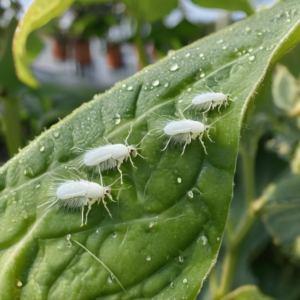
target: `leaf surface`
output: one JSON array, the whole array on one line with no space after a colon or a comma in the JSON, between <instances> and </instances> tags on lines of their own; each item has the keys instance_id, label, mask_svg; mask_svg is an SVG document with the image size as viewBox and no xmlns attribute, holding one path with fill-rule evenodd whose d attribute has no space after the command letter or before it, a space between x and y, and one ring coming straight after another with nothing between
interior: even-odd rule
<instances>
[{"instance_id":1,"label":"leaf surface","mask_svg":"<svg viewBox=\"0 0 300 300\"><path fill-rule=\"evenodd\" d=\"M270 63L295 44L299 38L299 1L287 1L195 43L175 53L116 86L104 94L98 96L43 134L0 169L0 214L1 218L0 237L0 299L31 299L37 294L42 299L129 299L143 298L164 299L195 299L210 269L215 264L228 214L231 199L238 145L243 116L251 97L264 78ZM48 173L68 175L67 169L75 158L71 148L75 146L84 149L100 144L103 135L112 142L123 143L131 127L130 144L137 144L165 115L176 118L175 114L182 106L181 99L192 100L194 93L207 92L207 86L216 91L230 93L235 100L219 113L215 110L207 114L209 124L216 122L210 132L212 142L205 136L203 140L209 155L204 154L203 148L199 140L193 140L182 156L182 147L174 146L162 151L166 140L153 133L145 138L139 151L147 160L140 157L132 158L137 169L133 169L129 161L123 164L121 168L124 173L124 188L120 193L118 202L109 202L108 207L112 215L112 220L102 205L93 205L86 226L81 227L81 211L64 211L55 206L47 210L36 207L49 201L47 194L47 183L52 180ZM127 291L127 296L114 277L85 250L74 241L81 243L113 272ZM105 174L105 183L111 183L118 177L117 173L109 172ZM115 200L119 191L112 191ZM66 238L70 233L72 246ZM283 12L289 11L289 17Z\"/></svg>"},{"instance_id":2,"label":"leaf surface","mask_svg":"<svg viewBox=\"0 0 300 300\"><path fill-rule=\"evenodd\" d=\"M252 285L246 285L237 289L229 294L223 298L221 299L224 300L271 300L272 298L262 294L256 286Z\"/></svg>"}]
</instances>

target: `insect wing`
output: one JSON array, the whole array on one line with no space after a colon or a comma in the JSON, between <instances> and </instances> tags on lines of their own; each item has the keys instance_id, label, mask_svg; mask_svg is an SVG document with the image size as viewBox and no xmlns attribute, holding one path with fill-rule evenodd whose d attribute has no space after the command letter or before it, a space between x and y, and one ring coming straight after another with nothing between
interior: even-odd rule
<instances>
[{"instance_id":1,"label":"insect wing","mask_svg":"<svg viewBox=\"0 0 300 300\"><path fill-rule=\"evenodd\" d=\"M192 101L192 104L197 105L213 101L215 100L215 95L217 94L213 93L203 93L205 94L201 94L194 97Z\"/></svg>"},{"instance_id":2,"label":"insect wing","mask_svg":"<svg viewBox=\"0 0 300 300\"><path fill-rule=\"evenodd\" d=\"M56 192L57 197L60 199L65 200L63 199L68 199L76 197L85 196L87 193L89 185L89 182L83 180L81 181L67 181L61 184L58 188Z\"/></svg>"},{"instance_id":3,"label":"insect wing","mask_svg":"<svg viewBox=\"0 0 300 300\"><path fill-rule=\"evenodd\" d=\"M113 153L115 148L115 145L105 145L107 146L103 146L87 151L85 155L84 160L85 165L90 166L94 166L99 164L111 158L112 158Z\"/></svg>"},{"instance_id":4,"label":"insect wing","mask_svg":"<svg viewBox=\"0 0 300 300\"><path fill-rule=\"evenodd\" d=\"M192 123L188 120L184 120L180 121L173 121L166 125L164 129L164 132L168 135L173 135L185 133L191 132L192 127Z\"/></svg>"}]
</instances>

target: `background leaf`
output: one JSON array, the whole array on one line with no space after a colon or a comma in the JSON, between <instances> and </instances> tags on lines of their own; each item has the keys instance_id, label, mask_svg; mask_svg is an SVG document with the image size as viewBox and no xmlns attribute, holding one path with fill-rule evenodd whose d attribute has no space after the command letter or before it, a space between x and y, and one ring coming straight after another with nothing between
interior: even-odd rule
<instances>
[{"instance_id":1,"label":"background leaf","mask_svg":"<svg viewBox=\"0 0 300 300\"><path fill-rule=\"evenodd\" d=\"M8 300L17 297L28 299L40 294L41 298L54 299L80 299L153 298L162 299L181 298L194 299L210 269L215 263L227 218L232 192L238 144L243 117L250 99L264 78L270 63L299 40L299 1L287 1L197 42L148 68L91 101L43 134L0 169L0 185L2 189L0 203L1 224L0 231L1 246L0 297ZM214 144L203 138L209 154L205 156L200 141L193 141L182 157L180 147L169 148L162 153L163 140L153 136L147 137L142 145L141 154L149 159L135 158L136 171L127 161L122 167L123 172L129 174L123 179L129 188L121 192L118 203L108 203L113 219L109 217L103 206L93 206L87 226L80 227L81 212L65 212L57 208L46 210L35 208L47 201L47 180L51 171L69 176L66 170L74 158L71 150L73 146L84 148L99 144L103 135L113 142L123 142L132 124L134 130L128 142L135 145L154 126L159 117L153 114L175 116L181 96L191 100L193 93L207 90L207 86L217 91L233 94L237 97L221 115L216 110L208 114L209 122L216 121L228 112L227 116L216 123L211 133ZM127 297L114 278L84 250L77 245L72 239L81 243L104 262L120 280L127 291ZM105 178L107 183L113 182L119 175L111 172ZM121 117L121 122L115 125L114 116L117 112ZM289 18L285 15L278 19L278 14L290 10ZM72 247L65 237L70 233Z\"/></svg>"},{"instance_id":2,"label":"background leaf","mask_svg":"<svg viewBox=\"0 0 300 300\"><path fill-rule=\"evenodd\" d=\"M269 297L262 294L256 286L247 285L239 288L232 292L222 299L223 300L270 300L273 299Z\"/></svg>"}]
</instances>

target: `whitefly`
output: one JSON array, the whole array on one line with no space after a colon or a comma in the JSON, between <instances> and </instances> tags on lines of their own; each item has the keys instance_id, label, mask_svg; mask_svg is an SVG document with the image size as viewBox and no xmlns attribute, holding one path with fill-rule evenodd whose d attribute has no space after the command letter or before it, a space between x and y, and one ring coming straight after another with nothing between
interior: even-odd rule
<instances>
[{"instance_id":1,"label":"whitefly","mask_svg":"<svg viewBox=\"0 0 300 300\"><path fill-rule=\"evenodd\" d=\"M79 178L75 180L68 180L61 176L55 174L50 176L49 183L49 187L47 195L50 200L43 204L37 207L39 208L45 205L49 204L46 209L50 208L57 204L61 208L67 210L72 210L81 209L82 213L82 219L81 226L87 223L87 218L92 205L96 202L102 202L108 213L112 219L112 216L106 204L105 199L106 195L111 201L115 202L111 195L111 187L114 183L108 186L103 185L103 183L100 184L83 179ZM84 220L84 214L85 206L89 207L88 208L85 217L85 223Z\"/></svg>"},{"instance_id":2,"label":"whitefly","mask_svg":"<svg viewBox=\"0 0 300 300\"><path fill-rule=\"evenodd\" d=\"M191 101L190 97L185 96L183 101L182 99L183 105L185 105L189 103L191 103L183 109L183 112L189 109L193 109L200 112L204 114L205 113L216 108L218 108L219 113L222 106L222 105L227 106L228 104L228 100L233 101L235 100L230 98L233 94L225 94L221 92L214 92L211 88L207 87L210 91L211 92L205 92L199 93L195 92L191 94L192 99ZM234 93L234 94L238 92L239 90L235 92Z\"/></svg>"},{"instance_id":3,"label":"whitefly","mask_svg":"<svg viewBox=\"0 0 300 300\"><path fill-rule=\"evenodd\" d=\"M198 137L204 149L204 151L207 155L207 153L205 145L203 141L203 137L205 133L210 141L213 142L209 135L209 131L216 122L227 115L227 114L220 118L219 118L214 122L209 125L205 125L205 124L199 121L190 119L172 119L168 117L159 116L158 127L158 131L164 131L160 137L167 136L168 138L165 146L162 151L166 149L170 143L174 145L178 145L183 146L183 150L181 155L183 155L185 151L186 146Z\"/></svg>"},{"instance_id":4,"label":"whitefly","mask_svg":"<svg viewBox=\"0 0 300 300\"><path fill-rule=\"evenodd\" d=\"M135 146L131 145L128 145L128 139L132 131L132 126L123 144L111 144L104 138L107 144L92 149L84 150L79 148L75 148L81 152L81 153L78 157L73 164L76 168L80 168L84 167L93 169L101 175L101 172L115 168L118 170L121 176L121 184L123 184L123 176L122 172L120 168L123 162L129 160L132 166L136 168L132 160L131 156L135 157L139 156L143 158L144 157L137 152L141 148L137 148L142 141Z\"/></svg>"}]
</instances>

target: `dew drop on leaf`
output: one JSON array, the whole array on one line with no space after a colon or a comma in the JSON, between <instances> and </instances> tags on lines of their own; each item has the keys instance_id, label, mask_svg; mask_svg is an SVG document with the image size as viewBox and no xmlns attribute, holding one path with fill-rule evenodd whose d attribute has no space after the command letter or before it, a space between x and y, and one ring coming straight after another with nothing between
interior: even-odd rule
<instances>
[{"instance_id":1,"label":"dew drop on leaf","mask_svg":"<svg viewBox=\"0 0 300 300\"><path fill-rule=\"evenodd\" d=\"M150 261L151 259L150 255L149 257L148 255L146 258L147 261Z\"/></svg>"},{"instance_id":2,"label":"dew drop on leaf","mask_svg":"<svg viewBox=\"0 0 300 300\"><path fill-rule=\"evenodd\" d=\"M42 152L46 149L45 148L43 145L40 149L40 152Z\"/></svg>"},{"instance_id":3,"label":"dew drop on leaf","mask_svg":"<svg viewBox=\"0 0 300 300\"><path fill-rule=\"evenodd\" d=\"M115 238L116 238L117 235L116 232L113 232L112 237Z\"/></svg>"},{"instance_id":4,"label":"dew drop on leaf","mask_svg":"<svg viewBox=\"0 0 300 300\"><path fill-rule=\"evenodd\" d=\"M22 286L22 282L20 281L18 281L17 284L18 287L21 287Z\"/></svg>"},{"instance_id":5,"label":"dew drop on leaf","mask_svg":"<svg viewBox=\"0 0 300 300\"><path fill-rule=\"evenodd\" d=\"M178 183L181 183L182 182L180 176L177 180Z\"/></svg>"},{"instance_id":6,"label":"dew drop on leaf","mask_svg":"<svg viewBox=\"0 0 300 300\"><path fill-rule=\"evenodd\" d=\"M201 78L205 77L205 73L203 72L201 72L200 75Z\"/></svg>"},{"instance_id":7,"label":"dew drop on leaf","mask_svg":"<svg viewBox=\"0 0 300 300\"><path fill-rule=\"evenodd\" d=\"M134 87L130 86L126 89L129 91L133 89L133 88Z\"/></svg>"},{"instance_id":8,"label":"dew drop on leaf","mask_svg":"<svg viewBox=\"0 0 300 300\"><path fill-rule=\"evenodd\" d=\"M152 82L152 86L158 86L159 84L159 80L156 80Z\"/></svg>"},{"instance_id":9,"label":"dew drop on leaf","mask_svg":"<svg viewBox=\"0 0 300 300\"><path fill-rule=\"evenodd\" d=\"M189 198L193 198L193 192L192 191L188 191L187 194Z\"/></svg>"},{"instance_id":10,"label":"dew drop on leaf","mask_svg":"<svg viewBox=\"0 0 300 300\"><path fill-rule=\"evenodd\" d=\"M54 137L57 138L59 137L59 132L54 132Z\"/></svg>"},{"instance_id":11,"label":"dew drop on leaf","mask_svg":"<svg viewBox=\"0 0 300 300\"><path fill-rule=\"evenodd\" d=\"M175 71L179 68L177 63L176 63L174 64L170 67L171 72L172 71Z\"/></svg>"},{"instance_id":12,"label":"dew drop on leaf","mask_svg":"<svg viewBox=\"0 0 300 300\"><path fill-rule=\"evenodd\" d=\"M187 279L185 279L187 278L183 279L183 283L186 284L187 284Z\"/></svg>"},{"instance_id":13,"label":"dew drop on leaf","mask_svg":"<svg viewBox=\"0 0 300 300\"><path fill-rule=\"evenodd\" d=\"M252 61L255 59L255 55L254 57L253 55L249 57L249 60Z\"/></svg>"},{"instance_id":14,"label":"dew drop on leaf","mask_svg":"<svg viewBox=\"0 0 300 300\"><path fill-rule=\"evenodd\" d=\"M180 263L183 263L184 262L184 258L181 256L180 255L178 259Z\"/></svg>"},{"instance_id":15,"label":"dew drop on leaf","mask_svg":"<svg viewBox=\"0 0 300 300\"><path fill-rule=\"evenodd\" d=\"M167 82L163 85L166 87L168 87L169 84Z\"/></svg>"},{"instance_id":16,"label":"dew drop on leaf","mask_svg":"<svg viewBox=\"0 0 300 300\"><path fill-rule=\"evenodd\" d=\"M121 117L117 112L114 116L114 122L116 125L120 123L121 121Z\"/></svg>"}]
</instances>

